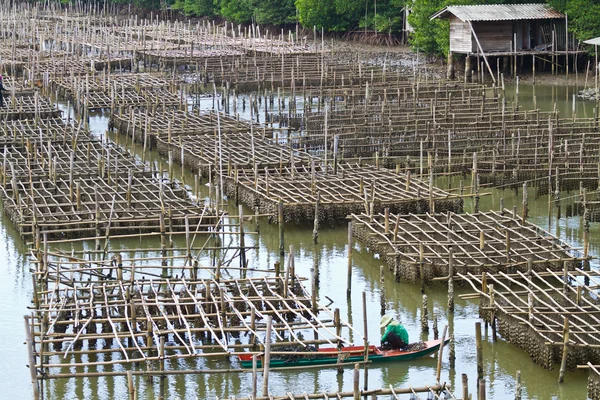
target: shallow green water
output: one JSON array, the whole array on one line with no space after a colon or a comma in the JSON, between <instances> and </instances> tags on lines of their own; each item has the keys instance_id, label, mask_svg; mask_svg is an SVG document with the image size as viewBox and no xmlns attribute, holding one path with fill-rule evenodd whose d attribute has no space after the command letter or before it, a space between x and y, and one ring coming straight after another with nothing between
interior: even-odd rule
<instances>
[{"instance_id":1,"label":"shallow green water","mask_svg":"<svg viewBox=\"0 0 600 400\"><path fill-rule=\"evenodd\" d=\"M357 243L354 251L351 301L346 301L347 233L346 226L324 227L319 234L319 245L312 245L311 227L286 224L285 229L286 246L294 245L297 274L309 277L313 259L317 255L321 281L319 297L326 304L332 299L331 308L340 307L342 318L351 322L358 332L363 332L361 292L366 291L370 343L378 344L381 288L379 276L380 259ZM0 269L0 353L4 361L0 364L0 398L28 398L31 393L24 340L23 317L30 303L31 285L24 245L3 216L0 228L0 258L4 264ZM484 332L484 371L487 382L488 399L499 400L514 398L516 370L521 370L525 399L585 399L587 374L583 371L569 372L563 385L557 384L558 370L546 371L532 362L527 354L502 340L492 343L491 332ZM426 289L429 300L429 314L438 316L440 331L447 322L452 325L456 343L456 368L450 371L447 352L443 359L442 382L447 382L461 394L461 373L469 376L469 390L475 399L476 377L475 324L478 320L478 306L473 302L457 300L455 315L448 314L446 307L446 290L442 287L433 286ZM205 375L168 378L169 398L207 399L250 395L251 374L229 374L224 375ZM271 373L270 389L273 394L327 392L352 389L352 369L347 369L340 375L333 369L315 369L299 372ZM57 380L46 384L45 393L47 398L74 398L107 399L127 397L125 378L95 378L83 380ZM406 364L374 365L369 371L368 388L394 386L435 384L436 360L427 359ZM394 283L391 274L386 271L385 298L386 309L396 314L407 328L413 340L427 337L420 334L420 316L421 294L418 286L402 283ZM547 197L534 199L533 191L529 194L531 220L575 246L582 246L579 217L548 220ZM271 266L279 259L277 227L261 220L261 234L248 240L260 248L249 255L251 266ZM536 86L537 106L549 110L555 101L570 113L572 99L566 88ZM499 209L500 198L504 198L505 208L520 207L521 199L511 191L491 191L491 195L482 197L480 210ZM182 369L237 367L236 361L222 360L213 361L179 361ZM158 387L140 378L135 381L142 398L156 398ZM600 250L600 227L594 222L591 227L591 253L597 256ZM140 248L154 244L137 240L113 241L110 248ZM90 125L96 134L105 133L107 118L100 116L92 116ZM524 107L530 107L532 88L521 84L519 102ZM591 108L578 101L578 113L589 116ZM358 333L344 332L350 340L362 344ZM448 181L437 181L440 187L448 188ZM464 209L471 212L472 206L467 201ZM193 175L188 175L185 182L193 182ZM85 367L70 370L85 371Z\"/></svg>"}]
</instances>

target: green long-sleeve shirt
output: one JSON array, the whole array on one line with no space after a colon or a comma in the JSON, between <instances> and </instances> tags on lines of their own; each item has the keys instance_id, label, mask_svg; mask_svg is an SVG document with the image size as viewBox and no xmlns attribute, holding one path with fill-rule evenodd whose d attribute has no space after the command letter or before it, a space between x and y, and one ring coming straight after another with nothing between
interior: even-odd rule
<instances>
[{"instance_id":1,"label":"green long-sleeve shirt","mask_svg":"<svg viewBox=\"0 0 600 400\"><path fill-rule=\"evenodd\" d=\"M387 341L387 337L390 332L394 332L395 333L407 344L409 343L409 336L407 330L400 324L389 324L386 328L385 332L381 339L382 344L383 343Z\"/></svg>"}]
</instances>

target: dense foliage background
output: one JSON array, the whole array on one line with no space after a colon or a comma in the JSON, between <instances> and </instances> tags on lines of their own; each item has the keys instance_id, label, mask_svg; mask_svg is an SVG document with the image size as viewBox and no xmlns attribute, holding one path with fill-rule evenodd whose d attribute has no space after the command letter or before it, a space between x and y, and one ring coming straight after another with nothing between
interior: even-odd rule
<instances>
[{"instance_id":1,"label":"dense foliage background","mask_svg":"<svg viewBox=\"0 0 600 400\"><path fill-rule=\"evenodd\" d=\"M365 29L390 35L401 34L404 24L404 9L411 9L408 20L414 29L409 41L413 49L430 54L446 54L448 46L448 27L446 21L428 19L434 12L448 5L516 3L547 3L559 11L567 13L569 17L569 29L577 39L582 40L600 36L600 0L134 0L134 5L145 8L156 8L168 6L188 16L222 18L235 23L253 23L283 26L298 23L311 31L314 27L330 32L346 32L358 29ZM117 3L128 3L128 0L106 0Z\"/></svg>"}]
</instances>

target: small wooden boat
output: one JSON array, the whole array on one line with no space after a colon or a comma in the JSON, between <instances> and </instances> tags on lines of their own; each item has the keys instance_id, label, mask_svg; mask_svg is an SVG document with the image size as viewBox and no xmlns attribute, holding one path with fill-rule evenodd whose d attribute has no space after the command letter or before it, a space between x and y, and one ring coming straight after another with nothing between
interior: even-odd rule
<instances>
[{"instance_id":1,"label":"small wooden boat","mask_svg":"<svg viewBox=\"0 0 600 400\"><path fill-rule=\"evenodd\" d=\"M282 354L272 354L270 361L270 366L274 368L279 367L326 365L334 365L340 363L352 363L364 361L365 351L364 346L352 346L348 347L343 347L340 351L336 348L321 348L314 352L306 352L306 355L301 352L290 352L289 356ZM441 343L441 339L437 339L409 345L406 349L400 350L383 350L375 346L368 346L368 360L372 363L409 361L429 356L436 353L439 349ZM252 353L238 355L242 368L252 368ZM262 368L261 356L257 361L257 367ZM450 339L446 339L444 345L448 344Z\"/></svg>"}]
</instances>

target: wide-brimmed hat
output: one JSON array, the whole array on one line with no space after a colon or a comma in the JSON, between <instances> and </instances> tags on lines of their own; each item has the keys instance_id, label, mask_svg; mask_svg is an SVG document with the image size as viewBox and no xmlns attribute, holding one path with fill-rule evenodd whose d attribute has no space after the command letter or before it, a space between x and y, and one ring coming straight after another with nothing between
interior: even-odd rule
<instances>
[{"instance_id":1,"label":"wide-brimmed hat","mask_svg":"<svg viewBox=\"0 0 600 400\"><path fill-rule=\"evenodd\" d=\"M398 324L398 320L397 322L392 315L384 315L381 320L380 327L383 328L390 324Z\"/></svg>"}]
</instances>

